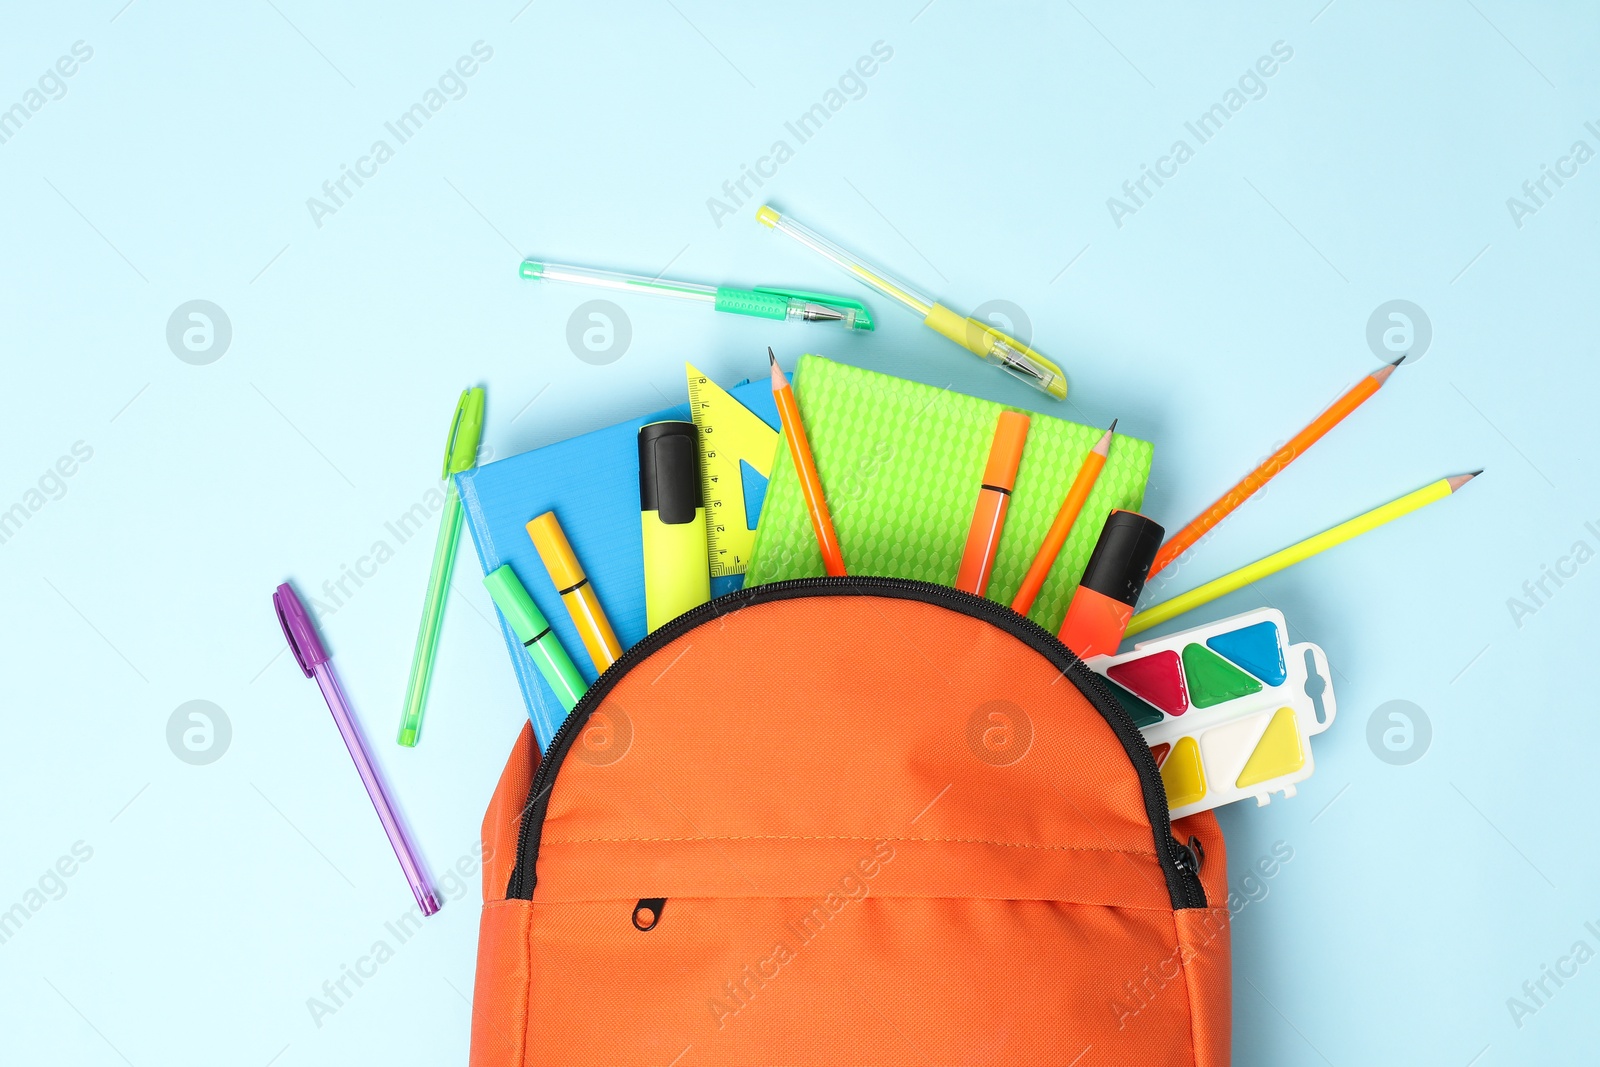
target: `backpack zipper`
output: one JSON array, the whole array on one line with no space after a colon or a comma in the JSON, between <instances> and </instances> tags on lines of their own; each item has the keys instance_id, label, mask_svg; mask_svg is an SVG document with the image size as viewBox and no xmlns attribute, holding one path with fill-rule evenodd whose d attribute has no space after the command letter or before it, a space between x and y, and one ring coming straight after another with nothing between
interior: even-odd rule
<instances>
[{"instance_id":1,"label":"backpack zipper","mask_svg":"<svg viewBox=\"0 0 1600 1067\"><path fill-rule=\"evenodd\" d=\"M738 590L699 606L647 635L608 667L574 707L550 741L533 780L519 830L516 861L507 889L507 899L532 899L539 842L553 780L590 713L624 674L659 648L705 622L755 604L815 595L875 595L937 604L994 625L1032 646L1069 678L1111 726L1139 775L1145 806L1153 827L1157 857L1163 869L1174 909L1207 907L1195 855L1172 835L1170 813L1158 767L1148 745L1103 680L1052 633L1003 604L959 590L917 580L888 577L819 577L787 580Z\"/></svg>"}]
</instances>

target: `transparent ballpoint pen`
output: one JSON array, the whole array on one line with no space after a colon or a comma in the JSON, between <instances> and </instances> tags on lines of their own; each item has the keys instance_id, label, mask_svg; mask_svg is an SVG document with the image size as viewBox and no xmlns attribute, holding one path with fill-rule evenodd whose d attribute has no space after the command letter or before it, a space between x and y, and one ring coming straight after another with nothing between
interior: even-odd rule
<instances>
[{"instance_id":1,"label":"transparent ballpoint pen","mask_svg":"<svg viewBox=\"0 0 1600 1067\"><path fill-rule=\"evenodd\" d=\"M275 611L297 665L305 675L315 680L335 721L421 911L425 917L437 913L440 905L398 815L392 807L377 769L370 759L346 697L333 670L330 658L302 602L288 583L282 583L275 591L273 598Z\"/></svg>"},{"instance_id":2,"label":"transparent ballpoint pen","mask_svg":"<svg viewBox=\"0 0 1600 1067\"><path fill-rule=\"evenodd\" d=\"M857 280L904 305L923 319L924 324L991 364L1003 369L1035 388L1063 400L1067 394L1067 381L1060 368L1043 355L990 324L955 312L848 252L821 235L768 206L762 206L756 216L762 224L791 238L832 262Z\"/></svg>"},{"instance_id":3,"label":"transparent ballpoint pen","mask_svg":"<svg viewBox=\"0 0 1600 1067\"><path fill-rule=\"evenodd\" d=\"M874 324L863 303L837 296L771 287L742 288L632 275L576 266L526 260L521 263L520 274L524 279L557 281L627 292L641 292L709 305L715 311L779 320L810 322L837 322L850 329L871 330Z\"/></svg>"},{"instance_id":4,"label":"transparent ballpoint pen","mask_svg":"<svg viewBox=\"0 0 1600 1067\"><path fill-rule=\"evenodd\" d=\"M413 747L418 743L430 679L461 526L462 506L453 475L475 466L483 429L485 394L482 388L474 387L462 391L448 438L441 476L447 483L443 510L416 643L404 699L402 720L396 741L402 746Z\"/></svg>"}]
</instances>

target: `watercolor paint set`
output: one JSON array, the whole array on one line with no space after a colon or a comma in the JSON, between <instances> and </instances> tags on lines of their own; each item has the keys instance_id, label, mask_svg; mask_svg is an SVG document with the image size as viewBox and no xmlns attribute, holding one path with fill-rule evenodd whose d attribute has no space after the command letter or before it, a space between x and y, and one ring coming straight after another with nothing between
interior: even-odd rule
<instances>
[{"instance_id":1,"label":"watercolor paint set","mask_svg":"<svg viewBox=\"0 0 1600 1067\"><path fill-rule=\"evenodd\" d=\"M1132 652L1090 659L1088 665L1107 680L1109 689L1139 727L1157 759L1174 819L1251 797L1263 806L1274 792L1290 797L1315 768L1309 738L1330 726L1337 712L1327 661L1321 648L1311 643L1289 644L1284 616L1277 609L1263 608L1136 645Z\"/></svg>"}]
</instances>

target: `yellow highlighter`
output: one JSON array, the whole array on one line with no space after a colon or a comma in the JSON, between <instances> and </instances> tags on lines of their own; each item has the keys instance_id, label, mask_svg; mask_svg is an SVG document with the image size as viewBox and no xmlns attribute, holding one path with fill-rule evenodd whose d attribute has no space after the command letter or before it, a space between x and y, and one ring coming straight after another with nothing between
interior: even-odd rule
<instances>
[{"instance_id":1,"label":"yellow highlighter","mask_svg":"<svg viewBox=\"0 0 1600 1067\"><path fill-rule=\"evenodd\" d=\"M1067 381L1059 367L1040 353L988 323L953 311L850 253L814 231L768 206L762 206L757 213L758 222L791 238L834 263L857 280L906 306L923 319L924 324L992 365L998 366L1027 384L1060 400L1067 396Z\"/></svg>"},{"instance_id":2,"label":"yellow highlighter","mask_svg":"<svg viewBox=\"0 0 1600 1067\"><path fill-rule=\"evenodd\" d=\"M575 625L597 671L604 672L623 652L603 610L554 513L547 512L526 523L526 529L539 554Z\"/></svg>"},{"instance_id":3,"label":"yellow highlighter","mask_svg":"<svg viewBox=\"0 0 1600 1067\"><path fill-rule=\"evenodd\" d=\"M667 622L710 599L707 527L700 480L697 427L693 422L665 421L643 425L638 434L641 516L648 630L654 631Z\"/></svg>"}]
</instances>

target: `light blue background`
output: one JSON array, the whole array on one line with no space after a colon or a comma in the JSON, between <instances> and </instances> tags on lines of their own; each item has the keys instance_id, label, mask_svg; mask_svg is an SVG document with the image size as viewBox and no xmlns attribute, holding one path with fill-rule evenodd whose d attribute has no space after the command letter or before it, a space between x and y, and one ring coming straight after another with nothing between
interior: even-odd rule
<instances>
[{"instance_id":1,"label":"light blue background","mask_svg":"<svg viewBox=\"0 0 1600 1067\"><path fill-rule=\"evenodd\" d=\"M94 55L0 150L5 388L0 396L0 509L16 504L78 440L94 454L0 549L5 659L0 910L15 904L79 840L94 854L0 949L0 1058L16 1063L290 1065L465 1062L477 923L476 877L319 1029L305 1005L412 903L318 696L287 658L267 596L286 577L312 593L385 538L397 552L322 624L340 671L433 871L466 857L522 711L469 551L449 607L423 746L392 745L433 533L396 547L383 526L434 488L446 418L463 385L489 387L488 448L501 457L681 399L685 358L727 383L761 371L768 342L1031 407L1050 405L869 296L882 328L867 337L711 315L663 301L627 300L633 340L619 362L593 367L568 351L567 317L594 293L518 280L520 254L718 281L850 290L828 267L753 223L754 201L717 226L705 202L784 137L796 152L759 194L965 310L998 298L1025 308L1037 345L1068 368L1074 392L1061 413L1157 442L1148 511L1178 525L1376 363L1365 324L1380 302L1404 297L1425 309L1435 334L1425 357L1221 529L1153 597L1176 591L1448 473L1489 470L1460 496L1194 614L1191 623L1273 603L1334 662L1340 713L1298 798L1224 812L1233 884L1279 841L1295 854L1236 919L1234 1020L1237 1064L1576 1062L1592 1056L1600 963L1590 963L1517 1027L1505 1002L1600 922L1592 801L1597 735L1591 664L1600 564L1588 563L1518 625L1506 603L1581 540L1600 549L1594 420L1599 162L1591 162L1518 228L1505 202L1600 120L1593 8L1487 0L1399 5L1353 0L1217 5L805 4L763 18L695 0L622 4L471 3L452 11L262 0L230 5L114 0L14 9L0 38L0 108L17 101L79 39ZM305 204L480 39L494 56L354 197L317 227ZM1193 159L1119 228L1105 205L1278 40L1294 55ZM234 339L212 365L181 363L164 340L169 314L196 297L224 308ZM180 763L165 740L174 708L213 700L233 724L231 747L209 767ZM1368 748L1367 719L1391 699L1420 705L1434 733L1421 761L1391 767ZM880 40L894 56L804 145L783 129Z\"/></svg>"}]
</instances>

